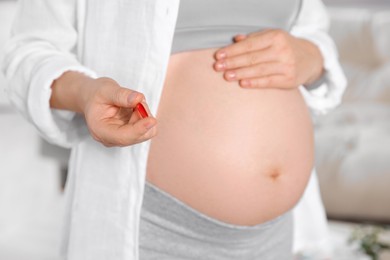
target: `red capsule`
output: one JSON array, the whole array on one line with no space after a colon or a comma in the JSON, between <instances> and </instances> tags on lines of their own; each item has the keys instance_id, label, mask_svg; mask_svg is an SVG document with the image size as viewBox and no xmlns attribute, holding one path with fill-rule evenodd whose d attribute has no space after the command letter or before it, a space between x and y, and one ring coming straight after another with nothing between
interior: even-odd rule
<instances>
[{"instance_id":1,"label":"red capsule","mask_svg":"<svg viewBox=\"0 0 390 260\"><path fill-rule=\"evenodd\" d=\"M138 103L135 108L138 112L138 113L141 118L145 118L148 117L148 114L146 110L142 104L143 103Z\"/></svg>"}]
</instances>

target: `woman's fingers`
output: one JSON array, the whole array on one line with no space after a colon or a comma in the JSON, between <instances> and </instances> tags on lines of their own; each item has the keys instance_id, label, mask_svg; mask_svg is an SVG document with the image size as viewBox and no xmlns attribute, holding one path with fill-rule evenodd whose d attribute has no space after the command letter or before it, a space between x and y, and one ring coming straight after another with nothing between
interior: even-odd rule
<instances>
[{"instance_id":1,"label":"woman's fingers","mask_svg":"<svg viewBox=\"0 0 390 260\"><path fill-rule=\"evenodd\" d=\"M281 64L277 62L265 62L248 67L244 67L237 69L233 70L229 70L224 73L224 78L228 81L235 81L244 79L259 78L272 75L288 75L288 70L289 68L285 65Z\"/></svg>"},{"instance_id":2,"label":"woman's fingers","mask_svg":"<svg viewBox=\"0 0 390 260\"><path fill-rule=\"evenodd\" d=\"M266 48L272 45L273 41L273 34L268 31L261 31L263 32L258 32L251 35L245 37L242 35L237 36L239 40L233 44L222 48L216 52L215 57L218 60L226 59L232 57L250 52L252 52ZM252 37L256 35L258 37Z\"/></svg>"},{"instance_id":3,"label":"woman's fingers","mask_svg":"<svg viewBox=\"0 0 390 260\"><path fill-rule=\"evenodd\" d=\"M89 93L84 112L88 127L93 138L108 147L115 146L126 146L142 142L153 137L157 132L156 128L157 120L151 114L143 94L133 90L121 87L117 82L109 78L100 78L92 82L94 91ZM143 114L138 114L137 107L140 103L145 110Z\"/></svg>"},{"instance_id":4,"label":"woman's fingers","mask_svg":"<svg viewBox=\"0 0 390 260\"><path fill-rule=\"evenodd\" d=\"M241 41L247 38L248 36L244 34L238 34L240 35L236 35L234 38L234 41L237 42Z\"/></svg>"},{"instance_id":5,"label":"woman's fingers","mask_svg":"<svg viewBox=\"0 0 390 260\"><path fill-rule=\"evenodd\" d=\"M106 94L107 100L107 102L118 107L133 108L139 103L143 100L145 99L144 95L136 91L121 87L116 87L112 88L107 88L108 93Z\"/></svg>"},{"instance_id":6,"label":"woman's fingers","mask_svg":"<svg viewBox=\"0 0 390 260\"><path fill-rule=\"evenodd\" d=\"M224 79L230 81L240 81L240 85L244 87L262 87L295 88L303 84L314 82L323 72L323 61L322 56L318 48L312 43L306 40L297 38L282 30L267 30L265 31L252 33L247 35L238 35L234 37L235 43L220 49L215 53L216 61L214 65L214 70L223 72Z\"/></svg>"},{"instance_id":7,"label":"woman's fingers","mask_svg":"<svg viewBox=\"0 0 390 260\"><path fill-rule=\"evenodd\" d=\"M241 87L246 88L277 88L286 89L286 85L289 83L283 75L269 75L271 76L266 76L258 78L253 78L240 80L239 83ZM289 87L294 87L294 83Z\"/></svg>"},{"instance_id":8,"label":"woman's fingers","mask_svg":"<svg viewBox=\"0 0 390 260\"><path fill-rule=\"evenodd\" d=\"M106 146L127 146L145 141L153 137L157 133L156 128L157 123L156 119L152 117L150 117L143 119L139 120L134 123L122 124L113 123L108 120L107 122L103 122L99 129L98 138L95 138Z\"/></svg>"},{"instance_id":9,"label":"woman's fingers","mask_svg":"<svg viewBox=\"0 0 390 260\"><path fill-rule=\"evenodd\" d=\"M219 71L223 71L245 67L251 66L262 63L273 61L277 59L275 52L273 52L270 48L266 48L257 51L251 52L246 53L229 58L218 60L214 65L215 70Z\"/></svg>"}]
</instances>

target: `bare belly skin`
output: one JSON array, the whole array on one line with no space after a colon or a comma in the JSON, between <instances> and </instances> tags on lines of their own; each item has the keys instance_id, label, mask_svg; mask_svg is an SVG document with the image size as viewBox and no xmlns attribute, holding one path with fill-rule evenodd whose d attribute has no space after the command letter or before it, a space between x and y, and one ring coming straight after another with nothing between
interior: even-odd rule
<instances>
[{"instance_id":1,"label":"bare belly skin","mask_svg":"<svg viewBox=\"0 0 390 260\"><path fill-rule=\"evenodd\" d=\"M313 127L308 109L298 89L292 90L270 89L246 89L239 87L238 83L225 81L221 73L214 71L213 66L215 48L174 54L171 57L160 103L156 117L158 121L158 135L152 139L147 167L147 180L161 189L171 194L195 209L209 216L228 223L240 225L255 225L277 217L292 208L302 195L313 167L314 157Z\"/></svg>"}]
</instances>

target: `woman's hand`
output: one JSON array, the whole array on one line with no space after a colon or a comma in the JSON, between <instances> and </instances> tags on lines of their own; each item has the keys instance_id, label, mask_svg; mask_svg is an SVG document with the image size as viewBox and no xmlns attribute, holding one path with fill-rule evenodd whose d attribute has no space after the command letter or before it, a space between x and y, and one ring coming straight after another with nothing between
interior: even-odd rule
<instances>
[{"instance_id":1,"label":"woman's hand","mask_svg":"<svg viewBox=\"0 0 390 260\"><path fill-rule=\"evenodd\" d=\"M99 78L89 83L95 85L90 88L90 93L83 110L90 132L94 139L102 143L106 146L127 146L145 141L155 136L157 132L156 126L157 122L155 118L149 117L142 119L134 109L137 104L141 102L150 116L150 113L143 94L126 88L121 87L114 80L107 78Z\"/></svg>"},{"instance_id":2,"label":"woman's hand","mask_svg":"<svg viewBox=\"0 0 390 260\"><path fill-rule=\"evenodd\" d=\"M145 141L155 136L157 132L156 126L157 122L151 115L147 105L143 94L120 86L117 82L109 78L104 78L92 79L80 73L74 72L67 72L54 82L52 89L51 107L65 109L82 113L84 114L89 130L93 138L108 147L117 146L127 146ZM144 105L149 116L143 119L134 108L140 102Z\"/></svg>"},{"instance_id":3,"label":"woman's hand","mask_svg":"<svg viewBox=\"0 0 390 260\"><path fill-rule=\"evenodd\" d=\"M320 77L323 71L323 58L318 48L312 43L306 40L297 38L282 30L268 30L257 32L247 35L239 35L234 38L235 43L218 50L215 55L216 61L213 68L224 73L224 78L229 81L239 81L240 86L246 88L281 88L285 89L296 88L301 85L306 84L311 84Z\"/></svg>"}]
</instances>

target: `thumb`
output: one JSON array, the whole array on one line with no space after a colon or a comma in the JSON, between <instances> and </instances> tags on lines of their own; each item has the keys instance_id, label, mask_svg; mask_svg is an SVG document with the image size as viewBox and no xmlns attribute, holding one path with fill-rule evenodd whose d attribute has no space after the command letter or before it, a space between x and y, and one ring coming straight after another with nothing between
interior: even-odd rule
<instances>
[{"instance_id":1,"label":"thumb","mask_svg":"<svg viewBox=\"0 0 390 260\"><path fill-rule=\"evenodd\" d=\"M133 108L140 102L144 99L144 95L138 92L126 88L120 87L112 91L110 97L112 104L119 107Z\"/></svg>"}]
</instances>

